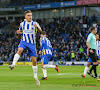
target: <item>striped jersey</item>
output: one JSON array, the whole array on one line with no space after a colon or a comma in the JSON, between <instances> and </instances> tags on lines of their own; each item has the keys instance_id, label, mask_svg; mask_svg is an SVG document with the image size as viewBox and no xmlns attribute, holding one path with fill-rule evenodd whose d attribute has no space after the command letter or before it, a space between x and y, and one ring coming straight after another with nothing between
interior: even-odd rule
<instances>
[{"instance_id":1,"label":"striped jersey","mask_svg":"<svg viewBox=\"0 0 100 90\"><path fill-rule=\"evenodd\" d=\"M20 28L18 29L23 31L22 40L23 41L28 42L26 43L36 44L35 35L36 31L36 27L34 27L34 24L37 24L38 27L40 27L38 23L34 21L28 22L26 20L20 23Z\"/></svg>"},{"instance_id":2,"label":"striped jersey","mask_svg":"<svg viewBox=\"0 0 100 90\"><path fill-rule=\"evenodd\" d=\"M43 52L43 55L47 54L51 54L52 56L52 47L51 43L49 39L45 37L41 37L40 40L41 50L39 50Z\"/></svg>"},{"instance_id":3,"label":"striped jersey","mask_svg":"<svg viewBox=\"0 0 100 90\"><path fill-rule=\"evenodd\" d=\"M96 41L97 48L96 51L97 55L100 56L100 41L98 41L100 40Z\"/></svg>"}]
</instances>

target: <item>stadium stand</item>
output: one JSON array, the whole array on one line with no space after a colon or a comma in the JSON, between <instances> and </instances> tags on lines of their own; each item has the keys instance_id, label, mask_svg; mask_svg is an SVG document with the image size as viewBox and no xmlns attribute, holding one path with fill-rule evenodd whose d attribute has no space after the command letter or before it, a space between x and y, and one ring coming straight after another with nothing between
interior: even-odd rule
<instances>
[{"instance_id":1,"label":"stadium stand","mask_svg":"<svg viewBox=\"0 0 100 90\"><path fill-rule=\"evenodd\" d=\"M86 54L86 46L85 41L86 43L86 38L90 31L90 29L89 29L92 24L96 22L96 18L95 15L89 18L88 16L76 17L58 18L53 18L53 21L46 23L44 23L48 21L47 19L37 20L35 21L38 21L42 27L42 29L46 31L48 36L48 37L52 43L53 49L53 55L52 59L53 61L62 59L61 60L64 62L67 61L87 61L88 58ZM9 30L5 30L2 32L0 32L0 62L3 61L9 61L12 56L13 58L14 53L16 52L18 47L17 47L20 41L20 35L16 35L16 31L18 27L16 24L10 24L10 27L12 27L12 29L10 28ZM26 52L28 51L24 51L19 61L30 61L30 58ZM39 35L37 35L37 50L38 52L40 48L39 45ZM38 55L38 62L40 59L41 55ZM84 24L87 24L87 27L84 27ZM98 29L99 29L98 25L97 28Z\"/></svg>"},{"instance_id":2,"label":"stadium stand","mask_svg":"<svg viewBox=\"0 0 100 90\"><path fill-rule=\"evenodd\" d=\"M68 1L76 1L74 0L10 0L10 4L9 2L8 6L14 6L15 4L15 6L28 5L40 4L49 3L61 2Z\"/></svg>"}]
</instances>

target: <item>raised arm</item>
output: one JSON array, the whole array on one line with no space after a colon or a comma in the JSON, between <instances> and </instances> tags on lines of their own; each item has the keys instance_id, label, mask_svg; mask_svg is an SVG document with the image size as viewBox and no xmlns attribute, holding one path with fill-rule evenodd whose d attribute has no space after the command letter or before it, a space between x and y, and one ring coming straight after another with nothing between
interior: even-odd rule
<instances>
[{"instance_id":1,"label":"raised arm","mask_svg":"<svg viewBox=\"0 0 100 90\"><path fill-rule=\"evenodd\" d=\"M34 26L39 30L37 31L42 32L42 30L39 24L37 23L34 24Z\"/></svg>"}]
</instances>

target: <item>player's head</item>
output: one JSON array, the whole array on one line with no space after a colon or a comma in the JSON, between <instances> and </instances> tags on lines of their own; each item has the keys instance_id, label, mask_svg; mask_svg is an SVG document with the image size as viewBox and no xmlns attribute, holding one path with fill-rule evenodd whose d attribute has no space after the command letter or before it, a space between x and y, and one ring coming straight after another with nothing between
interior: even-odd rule
<instances>
[{"instance_id":1,"label":"player's head","mask_svg":"<svg viewBox=\"0 0 100 90\"><path fill-rule=\"evenodd\" d=\"M96 42L99 38L99 35L98 34L94 35L96 36Z\"/></svg>"},{"instance_id":2,"label":"player's head","mask_svg":"<svg viewBox=\"0 0 100 90\"><path fill-rule=\"evenodd\" d=\"M41 32L41 37L46 37L46 32L44 31Z\"/></svg>"},{"instance_id":3,"label":"player's head","mask_svg":"<svg viewBox=\"0 0 100 90\"><path fill-rule=\"evenodd\" d=\"M97 33L97 29L95 27L91 27L91 33L96 34Z\"/></svg>"},{"instance_id":4,"label":"player's head","mask_svg":"<svg viewBox=\"0 0 100 90\"><path fill-rule=\"evenodd\" d=\"M27 10L26 12L25 10L25 19L29 22L33 21L32 20L32 14L31 10Z\"/></svg>"}]
</instances>

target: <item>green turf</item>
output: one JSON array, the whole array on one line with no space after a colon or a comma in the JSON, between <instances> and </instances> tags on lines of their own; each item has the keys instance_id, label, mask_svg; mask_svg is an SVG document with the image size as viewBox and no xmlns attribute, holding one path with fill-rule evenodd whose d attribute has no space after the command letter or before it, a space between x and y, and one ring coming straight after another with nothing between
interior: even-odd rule
<instances>
[{"instance_id":1,"label":"green turf","mask_svg":"<svg viewBox=\"0 0 100 90\"><path fill-rule=\"evenodd\" d=\"M83 89L88 90L88 89L95 90L93 89L98 90L100 90L100 81L96 81L98 80L91 77L88 75L87 74L86 78L82 78L81 76L82 72L83 74L84 66L61 66L59 67L60 71L59 76L58 73L53 68L47 69L48 73L48 80L40 80L40 83L41 81L41 85L39 87L36 85L34 80L33 79L33 74L32 67L30 66L16 66L14 70L11 71L8 67L9 66L0 66L0 90L70 90L68 89L73 90L85 90ZM43 77L42 70L40 66L38 66L38 75L39 79L41 79ZM98 74L100 74L100 68L98 65ZM75 87L79 85L79 86L84 86L82 87ZM93 86L93 85L98 87L90 87L92 86ZM88 85L90 86L86 86L87 85Z\"/></svg>"}]
</instances>

